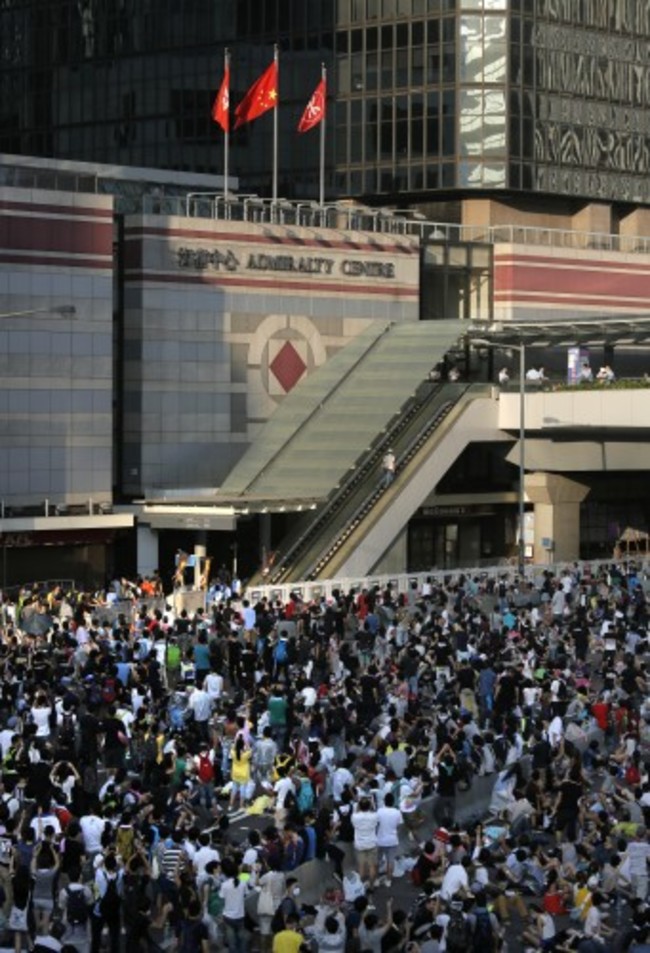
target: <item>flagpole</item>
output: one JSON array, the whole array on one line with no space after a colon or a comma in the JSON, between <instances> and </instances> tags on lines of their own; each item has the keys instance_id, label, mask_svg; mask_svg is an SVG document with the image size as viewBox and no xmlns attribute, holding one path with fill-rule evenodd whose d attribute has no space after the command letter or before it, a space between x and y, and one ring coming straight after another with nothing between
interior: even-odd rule
<instances>
[{"instance_id":1,"label":"flagpole","mask_svg":"<svg viewBox=\"0 0 650 953\"><path fill-rule=\"evenodd\" d=\"M319 187L319 205L324 208L325 196L325 134L326 118L325 99L323 105L323 116L320 125L320 164ZM325 91L327 89L326 82L326 77L327 71L324 63L322 63L321 78L324 84Z\"/></svg>"},{"instance_id":2,"label":"flagpole","mask_svg":"<svg viewBox=\"0 0 650 953\"><path fill-rule=\"evenodd\" d=\"M278 199L278 152L279 130L279 104L277 102L273 111L274 116L273 127L273 170L272 193L272 204L274 208L274 218L275 216L275 209ZM279 98L279 49L277 44L274 45L274 60L276 65L277 89Z\"/></svg>"},{"instance_id":3,"label":"flagpole","mask_svg":"<svg viewBox=\"0 0 650 953\"><path fill-rule=\"evenodd\" d=\"M227 127L224 132L224 217L228 217L229 168L229 152L230 124L228 120ZM230 62L230 52L227 47L224 52L224 74L229 76ZM228 88L228 99L230 96L230 91Z\"/></svg>"}]
</instances>

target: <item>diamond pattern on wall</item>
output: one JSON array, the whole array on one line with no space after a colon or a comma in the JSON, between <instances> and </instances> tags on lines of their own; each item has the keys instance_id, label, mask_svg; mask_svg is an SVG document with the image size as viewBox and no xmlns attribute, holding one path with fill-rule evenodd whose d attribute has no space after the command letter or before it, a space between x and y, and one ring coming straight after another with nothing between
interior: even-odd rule
<instances>
[{"instance_id":1,"label":"diamond pattern on wall","mask_svg":"<svg viewBox=\"0 0 650 953\"><path fill-rule=\"evenodd\" d=\"M285 393L291 391L307 371L307 365L291 341L285 341L273 358L269 365L269 369Z\"/></svg>"}]
</instances>

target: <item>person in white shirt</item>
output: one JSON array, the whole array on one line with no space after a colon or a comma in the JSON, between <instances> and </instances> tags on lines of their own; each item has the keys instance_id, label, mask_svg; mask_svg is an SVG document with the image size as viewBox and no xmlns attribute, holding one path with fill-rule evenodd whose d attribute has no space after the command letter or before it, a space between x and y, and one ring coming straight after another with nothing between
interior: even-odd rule
<instances>
[{"instance_id":1,"label":"person in white shirt","mask_svg":"<svg viewBox=\"0 0 650 953\"><path fill-rule=\"evenodd\" d=\"M279 831L283 830L287 815L286 800L288 794L294 790L294 786L291 777L282 777L274 784L273 789L275 796L275 824Z\"/></svg>"},{"instance_id":2,"label":"person in white shirt","mask_svg":"<svg viewBox=\"0 0 650 953\"><path fill-rule=\"evenodd\" d=\"M548 740L552 747L555 748L559 747L564 734L564 728L562 718L556 714L551 721L549 725L547 734Z\"/></svg>"},{"instance_id":3,"label":"person in white shirt","mask_svg":"<svg viewBox=\"0 0 650 953\"><path fill-rule=\"evenodd\" d=\"M465 855L459 863L451 864L447 869L444 875L440 890L440 897L444 900L449 901L455 898L459 894L463 897L469 890L469 879L467 868L470 864L470 858Z\"/></svg>"},{"instance_id":4,"label":"person in white shirt","mask_svg":"<svg viewBox=\"0 0 650 953\"><path fill-rule=\"evenodd\" d=\"M362 879L368 881L368 889L373 889L377 874L378 862L377 839L378 815L370 798L362 797L359 802L352 816L352 824L354 831L354 845L359 873Z\"/></svg>"},{"instance_id":5,"label":"person in white shirt","mask_svg":"<svg viewBox=\"0 0 650 953\"><path fill-rule=\"evenodd\" d=\"M224 902L223 918L226 946L228 950L246 950L248 946L247 933L245 927L245 899L252 886L252 881L240 881L236 864L229 858L224 858L222 865L222 872L226 878L220 887L219 894Z\"/></svg>"},{"instance_id":6,"label":"person in white shirt","mask_svg":"<svg viewBox=\"0 0 650 953\"><path fill-rule=\"evenodd\" d=\"M213 704L219 700L223 692L224 680L222 676L218 672L212 671L205 677L203 684L203 688L210 698Z\"/></svg>"},{"instance_id":7,"label":"person in white shirt","mask_svg":"<svg viewBox=\"0 0 650 953\"><path fill-rule=\"evenodd\" d=\"M354 784L354 777L349 768L354 759L346 759L346 762L335 769L332 775L332 795L336 803L340 803L343 792L346 786L351 788Z\"/></svg>"},{"instance_id":8,"label":"person in white shirt","mask_svg":"<svg viewBox=\"0 0 650 953\"><path fill-rule=\"evenodd\" d=\"M91 812L81 817L79 821L86 853L92 856L98 854L102 851L101 837L105 826L105 820L97 813Z\"/></svg>"},{"instance_id":9,"label":"person in white shirt","mask_svg":"<svg viewBox=\"0 0 650 953\"><path fill-rule=\"evenodd\" d=\"M303 689L299 693L303 701L304 707L307 709L311 709L315 704L317 700L317 693L313 685L309 684L301 688Z\"/></svg>"},{"instance_id":10,"label":"person in white shirt","mask_svg":"<svg viewBox=\"0 0 650 953\"><path fill-rule=\"evenodd\" d=\"M188 707L193 714L195 723L201 732L203 738L207 738L207 727L212 711L212 702L207 692L200 688L194 687L189 698Z\"/></svg>"},{"instance_id":11,"label":"person in white shirt","mask_svg":"<svg viewBox=\"0 0 650 953\"><path fill-rule=\"evenodd\" d=\"M386 867L384 882L385 886L390 887L392 882L393 869L399 843L398 830L402 822L402 815L400 810L396 808L393 791L385 793L383 806L377 809L378 824L376 833L378 853L378 861L385 859Z\"/></svg>"}]
</instances>

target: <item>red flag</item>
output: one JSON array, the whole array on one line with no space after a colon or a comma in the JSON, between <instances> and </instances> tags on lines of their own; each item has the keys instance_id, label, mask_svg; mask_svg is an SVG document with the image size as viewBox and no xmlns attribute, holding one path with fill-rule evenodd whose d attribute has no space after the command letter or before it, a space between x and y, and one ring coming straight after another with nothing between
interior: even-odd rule
<instances>
[{"instance_id":1,"label":"red flag","mask_svg":"<svg viewBox=\"0 0 650 953\"><path fill-rule=\"evenodd\" d=\"M325 118L326 100L326 82L323 77L319 83L314 92L305 109L298 125L298 132L301 133L308 131L317 125Z\"/></svg>"},{"instance_id":2,"label":"red flag","mask_svg":"<svg viewBox=\"0 0 650 953\"><path fill-rule=\"evenodd\" d=\"M276 107L278 99L278 66L275 59L266 70L250 88L235 110L235 129L244 124L257 118L265 112Z\"/></svg>"},{"instance_id":3,"label":"red flag","mask_svg":"<svg viewBox=\"0 0 650 953\"><path fill-rule=\"evenodd\" d=\"M215 123L219 124L224 132L228 134L230 127L229 100L230 80L230 68L229 64L225 66L223 79L217 95L213 104L211 114Z\"/></svg>"}]
</instances>

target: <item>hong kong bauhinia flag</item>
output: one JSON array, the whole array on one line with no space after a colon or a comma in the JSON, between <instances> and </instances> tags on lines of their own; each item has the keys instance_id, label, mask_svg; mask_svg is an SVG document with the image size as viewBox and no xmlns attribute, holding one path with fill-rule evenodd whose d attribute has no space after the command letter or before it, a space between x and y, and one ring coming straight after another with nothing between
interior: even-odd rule
<instances>
[{"instance_id":1,"label":"hong kong bauhinia flag","mask_svg":"<svg viewBox=\"0 0 650 953\"><path fill-rule=\"evenodd\" d=\"M303 133L309 131L325 119L326 95L326 81L323 77L319 83L306 106L298 125L298 132Z\"/></svg>"},{"instance_id":2,"label":"hong kong bauhinia flag","mask_svg":"<svg viewBox=\"0 0 650 953\"><path fill-rule=\"evenodd\" d=\"M267 111L276 107L278 100L278 64L276 58L273 62L250 88L235 110L235 129L244 124L257 118Z\"/></svg>"},{"instance_id":3,"label":"hong kong bauhinia flag","mask_svg":"<svg viewBox=\"0 0 650 953\"><path fill-rule=\"evenodd\" d=\"M230 86L230 67L228 61L226 61L222 82L213 104L211 113L213 121L221 126L222 130L228 134L230 127L230 114L229 110Z\"/></svg>"}]
</instances>

